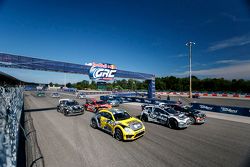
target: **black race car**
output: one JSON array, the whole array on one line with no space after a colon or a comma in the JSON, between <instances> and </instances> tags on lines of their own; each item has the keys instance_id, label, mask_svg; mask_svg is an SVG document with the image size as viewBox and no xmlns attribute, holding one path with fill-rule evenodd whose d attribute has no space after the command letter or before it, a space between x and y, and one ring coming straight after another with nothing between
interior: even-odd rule
<instances>
[{"instance_id":1,"label":"black race car","mask_svg":"<svg viewBox=\"0 0 250 167\"><path fill-rule=\"evenodd\" d=\"M176 104L171 104L173 105L168 105L168 106L173 108L174 110L179 111L185 113L185 115L189 117L193 125L194 124L201 124L205 123L206 118L206 114L200 111L193 109L189 106L184 106Z\"/></svg>"},{"instance_id":2,"label":"black race car","mask_svg":"<svg viewBox=\"0 0 250 167\"><path fill-rule=\"evenodd\" d=\"M57 107L57 111L62 113L66 116L70 115L74 115L83 114L84 112L84 108L82 106L81 107L77 101L69 99L63 99L59 100L59 105Z\"/></svg>"}]
</instances>

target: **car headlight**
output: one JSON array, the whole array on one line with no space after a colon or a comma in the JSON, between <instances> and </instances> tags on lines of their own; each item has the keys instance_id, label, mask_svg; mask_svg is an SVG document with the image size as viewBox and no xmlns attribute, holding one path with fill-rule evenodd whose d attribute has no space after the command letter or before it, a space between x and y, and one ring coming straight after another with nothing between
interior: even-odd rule
<instances>
[{"instance_id":1,"label":"car headlight","mask_svg":"<svg viewBox=\"0 0 250 167\"><path fill-rule=\"evenodd\" d=\"M128 133L130 134L134 132L133 131L131 128L127 127L125 127L124 130Z\"/></svg>"}]
</instances>

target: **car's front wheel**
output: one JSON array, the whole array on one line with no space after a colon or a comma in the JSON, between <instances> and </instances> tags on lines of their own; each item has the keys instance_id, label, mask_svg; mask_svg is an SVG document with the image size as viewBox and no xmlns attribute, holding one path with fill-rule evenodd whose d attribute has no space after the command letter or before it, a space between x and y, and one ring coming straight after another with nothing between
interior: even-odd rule
<instances>
[{"instance_id":1,"label":"car's front wheel","mask_svg":"<svg viewBox=\"0 0 250 167\"><path fill-rule=\"evenodd\" d=\"M195 118L193 117L189 117L191 122L191 124L195 124Z\"/></svg>"},{"instance_id":2,"label":"car's front wheel","mask_svg":"<svg viewBox=\"0 0 250 167\"><path fill-rule=\"evenodd\" d=\"M97 123L95 119L92 119L91 122L90 126L95 129L97 128Z\"/></svg>"},{"instance_id":3,"label":"car's front wheel","mask_svg":"<svg viewBox=\"0 0 250 167\"><path fill-rule=\"evenodd\" d=\"M66 116L68 116L68 113L65 109L64 114Z\"/></svg>"},{"instance_id":4,"label":"car's front wheel","mask_svg":"<svg viewBox=\"0 0 250 167\"><path fill-rule=\"evenodd\" d=\"M122 131L118 128L116 130L115 128L114 138L119 141L122 141L123 139L123 135Z\"/></svg>"},{"instance_id":5,"label":"car's front wheel","mask_svg":"<svg viewBox=\"0 0 250 167\"><path fill-rule=\"evenodd\" d=\"M174 119L170 119L168 125L171 129L177 129L178 125L178 122Z\"/></svg>"}]
</instances>

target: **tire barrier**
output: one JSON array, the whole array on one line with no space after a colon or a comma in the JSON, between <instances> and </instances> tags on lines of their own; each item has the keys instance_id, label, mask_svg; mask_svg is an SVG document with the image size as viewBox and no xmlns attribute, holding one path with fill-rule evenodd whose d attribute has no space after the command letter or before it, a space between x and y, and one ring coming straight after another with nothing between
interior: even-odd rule
<instances>
[{"instance_id":1,"label":"tire barrier","mask_svg":"<svg viewBox=\"0 0 250 167\"><path fill-rule=\"evenodd\" d=\"M17 164L18 140L19 138L19 130L21 113L23 108L23 88L15 87L0 87L0 166L15 167Z\"/></svg>"},{"instance_id":2,"label":"tire barrier","mask_svg":"<svg viewBox=\"0 0 250 167\"><path fill-rule=\"evenodd\" d=\"M26 162L26 166L29 167L34 167L32 166L39 167L44 167L44 159L37 141L36 131L33 124L33 120L29 112L25 112L24 115L24 119L25 137L25 146Z\"/></svg>"},{"instance_id":3,"label":"tire barrier","mask_svg":"<svg viewBox=\"0 0 250 167\"><path fill-rule=\"evenodd\" d=\"M247 116L250 117L250 108L237 107L225 106L212 105L208 104L196 103L191 103L192 107L195 109L208 111L221 113L237 115L243 116Z\"/></svg>"}]
</instances>

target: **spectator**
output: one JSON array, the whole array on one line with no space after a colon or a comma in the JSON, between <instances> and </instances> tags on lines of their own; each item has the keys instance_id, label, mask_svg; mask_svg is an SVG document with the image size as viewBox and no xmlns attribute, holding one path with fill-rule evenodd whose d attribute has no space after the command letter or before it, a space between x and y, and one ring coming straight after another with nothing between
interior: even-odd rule
<instances>
[{"instance_id":1,"label":"spectator","mask_svg":"<svg viewBox=\"0 0 250 167\"><path fill-rule=\"evenodd\" d=\"M167 99L168 100L170 101L170 96L168 94Z\"/></svg>"}]
</instances>

